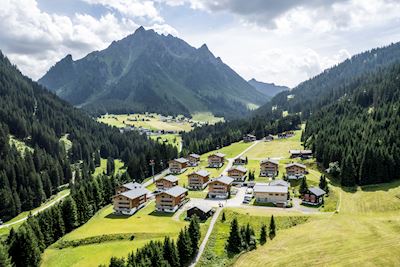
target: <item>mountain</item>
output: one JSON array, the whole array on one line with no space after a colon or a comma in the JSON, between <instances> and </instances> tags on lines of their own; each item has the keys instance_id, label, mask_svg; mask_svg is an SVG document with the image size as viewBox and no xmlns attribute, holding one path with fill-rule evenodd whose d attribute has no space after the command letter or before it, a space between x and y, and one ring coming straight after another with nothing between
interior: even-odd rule
<instances>
[{"instance_id":1,"label":"mountain","mask_svg":"<svg viewBox=\"0 0 400 267\"><path fill-rule=\"evenodd\" d=\"M100 158L120 158L126 165L130 176L139 181L148 175L148 160L155 159L157 172L161 169L161 160L165 162L169 159L177 156L176 148L160 144L134 132L122 134L118 130L96 122L84 112L75 108L43 87L20 73L0 51L0 216L1 220L7 220L26 210L31 210L56 193L60 185L68 183L72 180L72 169L70 165L82 166L81 180L88 174L85 170L92 172L100 163ZM62 137L68 139L72 145L67 151L60 141ZM13 145L13 140L18 140L18 147ZM80 180L76 174L75 181Z\"/></svg>"},{"instance_id":2,"label":"mountain","mask_svg":"<svg viewBox=\"0 0 400 267\"><path fill-rule=\"evenodd\" d=\"M189 115L201 111L211 111L214 115L232 118L246 114L249 106L258 106L267 102L267 97L256 90L219 58L215 57L205 44L197 49L191 46L184 41L171 35L161 35L152 30L146 30L141 26L134 33L119 41L115 41L105 50L92 52L82 59L74 61L69 54L50 69L38 82L53 91L62 98L75 105L83 108L95 114L139 112L155 112L174 115L179 114Z\"/></svg>"},{"instance_id":3,"label":"mountain","mask_svg":"<svg viewBox=\"0 0 400 267\"><path fill-rule=\"evenodd\" d=\"M286 86L275 85L274 83L266 83L258 81L254 78L248 81L248 83L252 86L258 91L270 98L283 91L287 91L291 89L290 88Z\"/></svg>"}]
</instances>

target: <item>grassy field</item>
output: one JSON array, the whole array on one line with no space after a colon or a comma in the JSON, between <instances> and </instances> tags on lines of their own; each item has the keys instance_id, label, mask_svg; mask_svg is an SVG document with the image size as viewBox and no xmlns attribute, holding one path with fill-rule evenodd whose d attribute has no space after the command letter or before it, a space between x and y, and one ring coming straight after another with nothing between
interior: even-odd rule
<instances>
[{"instance_id":1,"label":"grassy field","mask_svg":"<svg viewBox=\"0 0 400 267\"><path fill-rule=\"evenodd\" d=\"M253 226L257 239L259 238L260 228L263 223L268 226L272 214L258 209L229 208L224 210L226 217L226 221L222 223L221 219L222 213L220 215L212 233L206 248L197 266L201 267L205 266L209 267L226 266L232 264L237 257L229 258L225 250L226 241L229 235L230 223L234 217L238 218L239 225L250 223ZM274 214L278 232L283 229L289 228L307 222L310 218L302 215L293 213L294 214L282 213L279 212Z\"/></svg>"},{"instance_id":2,"label":"grassy field","mask_svg":"<svg viewBox=\"0 0 400 267\"><path fill-rule=\"evenodd\" d=\"M210 124L214 124L218 122L223 122L224 120L224 118L220 117L216 117L210 112L201 112L193 114L192 115L192 120L196 122L207 122Z\"/></svg>"},{"instance_id":3,"label":"grassy field","mask_svg":"<svg viewBox=\"0 0 400 267\"><path fill-rule=\"evenodd\" d=\"M97 166L93 175L96 176L100 174L105 173L107 168L107 159L105 159L101 158L100 165L98 168ZM124 163L120 160L119 159L115 159L114 161L115 167L114 173L121 173L125 171L124 167Z\"/></svg>"},{"instance_id":4,"label":"grassy field","mask_svg":"<svg viewBox=\"0 0 400 267\"><path fill-rule=\"evenodd\" d=\"M6 224L12 223L21 219L28 216L31 211L33 213L47 206L65 196L69 194L71 190L67 189L66 189L59 192L41 205L41 206L30 211L26 211L21 213L17 216L10 220L6 222L3 223ZM19 227L23 222L23 221L6 228L0 228L0 236L3 235L8 235L9 231L13 228L15 229Z\"/></svg>"},{"instance_id":5,"label":"grassy field","mask_svg":"<svg viewBox=\"0 0 400 267\"><path fill-rule=\"evenodd\" d=\"M153 201L144 208L132 216L117 216L113 214L112 206L108 206L97 213L89 222L65 236L61 240L50 247L44 252L42 259L42 266L55 266L59 267L76 266L97 266L100 264L108 263L111 256L126 256L131 252L142 246L151 240L161 240L167 235L176 238L181 228L189 223L182 220L176 220L170 215L165 215L155 212L155 202ZM131 234L136 237L132 240L112 240L96 244L84 245L75 247L57 248L62 241L74 241L104 235L113 235L115 234ZM209 221L201 224L201 229L203 237L209 225Z\"/></svg>"},{"instance_id":6,"label":"grassy field","mask_svg":"<svg viewBox=\"0 0 400 267\"><path fill-rule=\"evenodd\" d=\"M24 142L15 138L14 136L10 135L9 138L9 143L11 146L15 146L18 151L24 155L26 149L28 149L29 152L33 152L34 150L33 148L29 146Z\"/></svg>"},{"instance_id":7,"label":"grassy field","mask_svg":"<svg viewBox=\"0 0 400 267\"><path fill-rule=\"evenodd\" d=\"M60 138L60 142L64 145L65 151L69 151L72 147L72 143L68 138L68 136L70 135L66 134Z\"/></svg>"},{"instance_id":8,"label":"grassy field","mask_svg":"<svg viewBox=\"0 0 400 267\"><path fill-rule=\"evenodd\" d=\"M154 140L156 140L161 143L171 144L172 145L178 148L182 147L181 146L182 139L180 135L178 134L166 134L162 135L150 135L149 137Z\"/></svg>"}]
</instances>

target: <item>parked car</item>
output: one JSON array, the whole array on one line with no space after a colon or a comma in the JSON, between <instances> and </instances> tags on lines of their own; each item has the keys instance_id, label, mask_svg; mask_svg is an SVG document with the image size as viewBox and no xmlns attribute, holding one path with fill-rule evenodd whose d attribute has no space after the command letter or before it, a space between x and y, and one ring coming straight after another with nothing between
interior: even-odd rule
<instances>
[{"instance_id":1,"label":"parked car","mask_svg":"<svg viewBox=\"0 0 400 267\"><path fill-rule=\"evenodd\" d=\"M242 203L245 204L249 204L250 202L250 200L245 198L244 199Z\"/></svg>"}]
</instances>

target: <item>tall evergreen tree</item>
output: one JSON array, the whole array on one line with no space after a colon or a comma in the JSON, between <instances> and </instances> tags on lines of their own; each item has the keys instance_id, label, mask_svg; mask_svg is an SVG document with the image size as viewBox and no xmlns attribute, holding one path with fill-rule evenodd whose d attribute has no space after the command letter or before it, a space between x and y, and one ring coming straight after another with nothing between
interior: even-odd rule
<instances>
[{"instance_id":1,"label":"tall evergreen tree","mask_svg":"<svg viewBox=\"0 0 400 267\"><path fill-rule=\"evenodd\" d=\"M307 179L306 176L304 176L301 181L299 189L299 193L301 194L305 194L303 193L307 192L308 188L308 185L306 179Z\"/></svg>"},{"instance_id":2,"label":"tall evergreen tree","mask_svg":"<svg viewBox=\"0 0 400 267\"><path fill-rule=\"evenodd\" d=\"M234 218L231 223L230 227L230 231L226 246L228 253L236 254L243 250L243 242L241 234L239 230L239 226L238 223L237 218Z\"/></svg>"},{"instance_id":3,"label":"tall evergreen tree","mask_svg":"<svg viewBox=\"0 0 400 267\"><path fill-rule=\"evenodd\" d=\"M260 239L259 241L261 245L265 244L267 241L267 236L266 225L264 224L262 224L260 232Z\"/></svg>"},{"instance_id":4,"label":"tall evergreen tree","mask_svg":"<svg viewBox=\"0 0 400 267\"><path fill-rule=\"evenodd\" d=\"M69 232L76 228L79 224L76 204L73 198L71 197L67 197L62 203L61 207L64 221L65 227L66 232Z\"/></svg>"},{"instance_id":5,"label":"tall evergreen tree","mask_svg":"<svg viewBox=\"0 0 400 267\"><path fill-rule=\"evenodd\" d=\"M276 228L274 216L272 215L270 220L269 231L269 235L270 239L273 239L276 235Z\"/></svg>"},{"instance_id":6,"label":"tall evergreen tree","mask_svg":"<svg viewBox=\"0 0 400 267\"><path fill-rule=\"evenodd\" d=\"M192 257L193 250L190 236L189 236L187 228L185 227L184 229L180 231L177 242L177 246L180 262L180 266L185 267L183 266L187 266L190 262L192 258L191 255Z\"/></svg>"},{"instance_id":7,"label":"tall evergreen tree","mask_svg":"<svg viewBox=\"0 0 400 267\"><path fill-rule=\"evenodd\" d=\"M179 261L180 263L178 251L176 246L173 240L172 241L169 237L165 237L164 242L163 249L164 259L167 260L171 267L172 266L179 266Z\"/></svg>"},{"instance_id":8,"label":"tall evergreen tree","mask_svg":"<svg viewBox=\"0 0 400 267\"><path fill-rule=\"evenodd\" d=\"M197 252L199 246L200 236L201 235L200 230L200 226L198 217L195 215L191 217L190 223L188 229L188 233L190 237L192 246L192 256L195 256Z\"/></svg>"},{"instance_id":9,"label":"tall evergreen tree","mask_svg":"<svg viewBox=\"0 0 400 267\"><path fill-rule=\"evenodd\" d=\"M11 260L9 256L7 251L4 246L0 243L0 266L3 267L12 267Z\"/></svg>"}]
</instances>

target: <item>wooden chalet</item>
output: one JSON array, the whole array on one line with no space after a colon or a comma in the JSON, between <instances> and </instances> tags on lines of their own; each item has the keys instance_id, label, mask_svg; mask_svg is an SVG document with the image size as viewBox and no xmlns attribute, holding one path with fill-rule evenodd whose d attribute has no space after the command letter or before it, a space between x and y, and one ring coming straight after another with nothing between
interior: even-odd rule
<instances>
[{"instance_id":1,"label":"wooden chalet","mask_svg":"<svg viewBox=\"0 0 400 267\"><path fill-rule=\"evenodd\" d=\"M227 171L229 177L233 178L235 184L237 183L241 183L245 181L247 172L247 169L240 165L238 166L234 166Z\"/></svg>"},{"instance_id":2,"label":"wooden chalet","mask_svg":"<svg viewBox=\"0 0 400 267\"><path fill-rule=\"evenodd\" d=\"M312 150L289 150L290 155L291 153L291 158L300 158L307 159L312 158L313 154Z\"/></svg>"},{"instance_id":3,"label":"wooden chalet","mask_svg":"<svg viewBox=\"0 0 400 267\"><path fill-rule=\"evenodd\" d=\"M178 181L179 181L178 177L172 175L168 175L168 176L163 177L159 179L156 181L156 185L157 189L163 191L178 185Z\"/></svg>"},{"instance_id":4,"label":"wooden chalet","mask_svg":"<svg viewBox=\"0 0 400 267\"><path fill-rule=\"evenodd\" d=\"M282 186L290 188L288 187L290 187L290 183L283 180L279 180L281 179L277 180L273 180L270 182L269 183L270 186Z\"/></svg>"},{"instance_id":5,"label":"wooden chalet","mask_svg":"<svg viewBox=\"0 0 400 267\"><path fill-rule=\"evenodd\" d=\"M128 183L121 185L117 187L116 186L115 193L116 195L121 193L124 192L135 189L140 188L142 188L142 185L136 182L132 182Z\"/></svg>"},{"instance_id":6,"label":"wooden chalet","mask_svg":"<svg viewBox=\"0 0 400 267\"><path fill-rule=\"evenodd\" d=\"M289 179L298 179L303 178L306 173L307 175L307 169L305 165L298 163L289 163L291 164L287 164L285 168L286 168L286 175L288 178Z\"/></svg>"},{"instance_id":7,"label":"wooden chalet","mask_svg":"<svg viewBox=\"0 0 400 267\"><path fill-rule=\"evenodd\" d=\"M243 136L243 141L246 142L252 142L257 140L256 136L255 136L251 134L247 134Z\"/></svg>"},{"instance_id":8,"label":"wooden chalet","mask_svg":"<svg viewBox=\"0 0 400 267\"><path fill-rule=\"evenodd\" d=\"M267 177L273 177L278 175L279 173L279 165L278 161L268 158L266 159L261 161L260 164L260 176Z\"/></svg>"},{"instance_id":9,"label":"wooden chalet","mask_svg":"<svg viewBox=\"0 0 400 267\"><path fill-rule=\"evenodd\" d=\"M275 185L261 184L263 183L258 183L254 186L253 190L255 199L257 203L271 203L277 206L282 207L286 207L288 203L289 197L289 192L288 187Z\"/></svg>"},{"instance_id":10,"label":"wooden chalet","mask_svg":"<svg viewBox=\"0 0 400 267\"><path fill-rule=\"evenodd\" d=\"M179 159L174 159L169 161L169 171L174 174L179 174L185 171L189 164L188 165L189 161L187 159L183 158L177 158Z\"/></svg>"},{"instance_id":11,"label":"wooden chalet","mask_svg":"<svg viewBox=\"0 0 400 267\"><path fill-rule=\"evenodd\" d=\"M188 196L188 190L182 187L178 186L175 186L171 188L156 195L156 210L162 212L176 212L182 205L188 201L187 194Z\"/></svg>"},{"instance_id":12,"label":"wooden chalet","mask_svg":"<svg viewBox=\"0 0 400 267\"><path fill-rule=\"evenodd\" d=\"M247 160L246 157L241 156L236 158L235 157L233 164L234 165L245 165L247 164Z\"/></svg>"},{"instance_id":13,"label":"wooden chalet","mask_svg":"<svg viewBox=\"0 0 400 267\"><path fill-rule=\"evenodd\" d=\"M192 154L189 155L187 159L188 159L188 164L193 167L198 166L198 165L200 162L200 155L192 153Z\"/></svg>"},{"instance_id":14,"label":"wooden chalet","mask_svg":"<svg viewBox=\"0 0 400 267\"><path fill-rule=\"evenodd\" d=\"M148 199L148 195L150 192L145 188L140 187L130 190L121 192L112 197L113 207L116 214L130 215L134 214L138 210L145 206Z\"/></svg>"},{"instance_id":15,"label":"wooden chalet","mask_svg":"<svg viewBox=\"0 0 400 267\"><path fill-rule=\"evenodd\" d=\"M188 188L194 190L201 190L205 188L206 187L210 177L210 173L208 171L204 170L200 170L193 172L188 175Z\"/></svg>"},{"instance_id":16,"label":"wooden chalet","mask_svg":"<svg viewBox=\"0 0 400 267\"><path fill-rule=\"evenodd\" d=\"M218 152L213 154L212 154L208 156L208 166L211 168L219 168L223 166L224 164L225 156L227 155Z\"/></svg>"},{"instance_id":17,"label":"wooden chalet","mask_svg":"<svg viewBox=\"0 0 400 267\"><path fill-rule=\"evenodd\" d=\"M209 192L208 195L209 198L216 198L225 199L229 197L230 196L230 192L231 186L234 180L233 178L226 176L221 176L219 177L214 179L209 182L208 189Z\"/></svg>"},{"instance_id":18,"label":"wooden chalet","mask_svg":"<svg viewBox=\"0 0 400 267\"><path fill-rule=\"evenodd\" d=\"M202 221L206 221L207 219L213 215L214 211L212 208L212 207L204 205L195 205L187 210L187 217L190 218L195 215Z\"/></svg>"},{"instance_id":19,"label":"wooden chalet","mask_svg":"<svg viewBox=\"0 0 400 267\"><path fill-rule=\"evenodd\" d=\"M273 141L274 140L274 136L273 135L269 135L265 137L265 141Z\"/></svg>"},{"instance_id":20,"label":"wooden chalet","mask_svg":"<svg viewBox=\"0 0 400 267\"><path fill-rule=\"evenodd\" d=\"M312 205L318 205L322 204L324 200L324 196L326 193L325 191L317 187L312 187L308 189L307 190L302 196L302 203Z\"/></svg>"}]
</instances>

